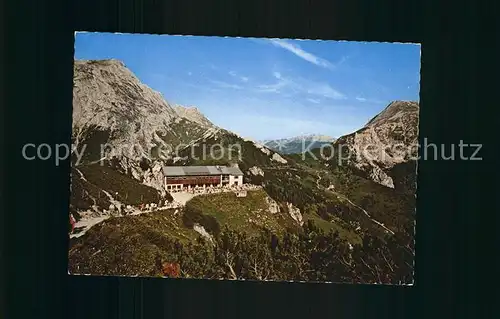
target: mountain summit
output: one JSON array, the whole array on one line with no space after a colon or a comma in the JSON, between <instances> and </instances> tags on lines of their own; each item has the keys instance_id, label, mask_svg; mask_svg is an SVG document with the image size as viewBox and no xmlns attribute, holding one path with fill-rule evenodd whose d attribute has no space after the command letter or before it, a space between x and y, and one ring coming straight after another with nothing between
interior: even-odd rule
<instances>
[{"instance_id":1,"label":"mountain summit","mask_svg":"<svg viewBox=\"0 0 500 319\"><path fill-rule=\"evenodd\" d=\"M102 133L104 142L115 144L126 142L140 145L147 149L151 141L156 138L156 132L165 130L165 125L173 121L178 115L171 105L163 99L162 95L143 84L122 62L115 60L77 60L74 64L73 113L73 133L74 143L78 145L81 141L90 139L98 131Z\"/></svg>"},{"instance_id":2,"label":"mountain summit","mask_svg":"<svg viewBox=\"0 0 500 319\"><path fill-rule=\"evenodd\" d=\"M395 188L394 181L390 173L397 165L408 164L415 165L415 159L418 154L418 131L419 103L410 101L393 101L385 109L373 118L361 129L351 134L340 137L333 145L335 151L342 150L349 153L348 159L343 163L353 167L361 172L371 179L380 184L390 188ZM336 156L332 161L339 162Z\"/></svg>"},{"instance_id":3,"label":"mountain summit","mask_svg":"<svg viewBox=\"0 0 500 319\"><path fill-rule=\"evenodd\" d=\"M269 149L259 144L247 142L235 134L216 126L195 107L187 107L169 103L162 95L143 84L120 60L75 60L74 67L73 109L73 129L72 140L76 150L83 150L79 164L89 164L112 160L114 168L152 187L162 190L162 177L160 167L166 163L180 165L193 165L194 159L182 160L194 152L198 155L203 155L199 147L191 152L190 147L198 144L201 140L207 145L230 147L229 143L242 145L246 154L259 154L256 161L264 163L273 162L287 162ZM197 163L201 165L219 161L221 166L238 160L233 153L233 158L228 160L227 156L217 159L207 158ZM225 156L230 151L224 148Z\"/></svg>"},{"instance_id":4,"label":"mountain summit","mask_svg":"<svg viewBox=\"0 0 500 319\"><path fill-rule=\"evenodd\" d=\"M140 163L146 161L152 165L158 158L160 154L168 158L170 150L180 145L189 145L201 139L213 136L218 130L196 110L189 108L184 112L178 107L165 100L162 95L142 83L120 60L76 60L74 64L73 113L73 133L72 140L76 150L85 147L80 164L87 164L112 159L119 170L148 185L162 190L162 176L151 177L140 167ZM162 166L157 161L156 166Z\"/></svg>"},{"instance_id":5,"label":"mountain summit","mask_svg":"<svg viewBox=\"0 0 500 319\"><path fill-rule=\"evenodd\" d=\"M330 144L334 142L335 138L329 136L323 135L309 134L311 135L303 135L289 138L272 140L264 140L259 143L263 144L273 150L283 154L299 154L307 151L308 150L318 148L326 144Z\"/></svg>"},{"instance_id":6,"label":"mountain summit","mask_svg":"<svg viewBox=\"0 0 500 319\"><path fill-rule=\"evenodd\" d=\"M183 118L184 118L200 125L204 127L211 128L215 127L215 125L201 113L197 107L191 106L187 106L175 105L174 108L177 114Z\"/></svg>"}]
</instances>

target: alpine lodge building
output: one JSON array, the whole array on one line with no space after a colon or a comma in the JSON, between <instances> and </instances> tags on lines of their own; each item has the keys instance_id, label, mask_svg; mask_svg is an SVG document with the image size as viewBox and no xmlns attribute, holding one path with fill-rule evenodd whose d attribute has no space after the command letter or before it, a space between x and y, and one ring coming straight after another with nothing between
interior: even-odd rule
<instances>
[{"instance_id":1,"label":"alpine lodge building","mask_svg":"<svg viewBox=\"0 0 500 319\"><path fill-rule=\"evenodd\" d=\"M239 186L243 185L243 172L237 167L215 166L163 166L164 184L165 190L170 191L174 191L189 190L193 188L204 188L212 186Z\"/></svg>"}]
</instances>

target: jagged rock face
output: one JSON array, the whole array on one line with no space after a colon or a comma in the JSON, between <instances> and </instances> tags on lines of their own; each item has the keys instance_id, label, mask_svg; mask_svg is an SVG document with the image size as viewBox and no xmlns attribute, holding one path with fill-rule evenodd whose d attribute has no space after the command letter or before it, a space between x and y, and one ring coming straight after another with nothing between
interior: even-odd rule
<instances>
[{"instance_id":1,"label":"jagged rock face","mask_svg":"<svg viewBox=\"0 0 500 319\"><path fill-rule=\"evenodd\" d=\"M378 183L387 187L394 188L394 182L392 177L387 173L396 165L407 162L417 157L419 104L415 102L397 101L391 103L379 114L367 123L365 127L354 133L339 138L334 145L334 152L345 152L343 157L347 159L348 164L365 173L369 178ZM333 159L338 162L338 158Z\"/></svg>"},{"instance_id":2,"label":"jagged rock face","mask_svg":"<svg viewBox=\"0 0 500 319\"><path fill-rule=\"evenodd\" d=\"M154 150L161 147L165 154L180 144L188 145L200 139L214 134L218 131L212 124L210 129L199 124L206 125L211 122L201 120L202 115L197 117L185 115L194 113L190 110L183 116L179 115L172 105L163 98L161 94L144 85L123 63L117 60L98 60L82 61L76 60L74 66L73 113L73 142L77 148L81 149L85 143L83 164L100 160L106 155L110 157L115 156L117 160L114 164L115 168L154 188L162 189L162 170L154 172L143 168L138 163L144 158L152 162L156 159ZM198 120L193 123L189 118Z\"/></svg>"},{"instance_id":3,"label":"jagged rock face","mask_svg":"<svg viewBox=\"0 0 500 319\"><path fill-rule=\"evenodd\" d=\"M270 197L266 197L267 204L269 205L269 210L271 214L275 214L280 212L280 208L277 202L271 198Z\"/></svg>"},{"instance_id":4,"label":"jagged rock face","mask_svg":"<svg viewBox=\"0 0 500 319\"><path fill-rule=\"evenodd\" d=\"M285 159L277 153L274 153L271 158L274 161L282 164L286 164L287 162L287 160Z\"/></svg>"},{"instance_id":5,"label":"jagged rock face","mask_svg":"<svg viewBox=\"0 0 500 319\"><path fill-rule=\"evenodd\" d=\"M252 175L257 176L257 175L264 176L264 171L260 168L256 166L254 166L250 168L249 171Z\"/></svg>"},{"instance_id":6,"label":"jagged rock face","mask_svg":"<svg viewBox=\"0 0 500 319\"><path fill-rule=\"evenodd\" d=\"M262 145L246 143L243 139L233 133L218 127L211 123L196 107L184 107L167 102L161 94L141 83L139 79L118 60L100 60L80 61L76 60L74 66L73 119L73 142L80 151L84 145L84 155L79 163L83 164L99 162L104 159L111 160L110 166L149 186L162 190L163 172L157 169L163 163L173 162L177 165L183 165L186 161L183 157L192 155L190 147L200 143L205 144L217 144L229 140L244 145L244 154L264 153L266 158L256 158L257 162L274 162L278 164L285 164L286 160ZM147 165L141 165L144 160Z\"/></svg>"},{"instance_id":7,"label":"jagged rock face","mask_svg":"<svg viewBox=\"0 0 500 319\"><path fill-rule=\"evenodd\" d=\"M191 121L200 125L207 128L212 128L216 126L209 120L200 112L198 108L192 106L190 107L186 107L179 105L175 105L174 108L177 114L181 117Z\"/></svg>"},{"instance_id":8,"label":"jagged rock face","mask_svg":"<svg viewBox=\"0 0 500 319\"><path fill-rule=\"evenodd\" d=\"M291 217L301 226L303 225L303 218L300 209L296 207L292 204L291 203L287 203L288 212Z\"/></svg>"},{"instance_id":9,"label":"jagged rock face","mask_svg":"<svg viewBox=\"0 0 500 319\"><path fill-rule=\"evenodd\" d=\"M416 129L416 121L418 121L419 106L418 102L410 101L394 101L389 104L385 109L366 124L366 126L375 126L378 124L398 123L402 123L411 128Z\"/></svg>"},{"instance_id":10,"label":"jagged rock face","mask_svg":"<svg viewBox=\"0 0 500 319\"><path fill-rule=\"evenodd\" d=\"M147 149L151 146L152 140L157 139L156 132L166 130L170 122L178 116L172 106L164 100L161 94L142 84L136 76L119 61L115 60L104 60L100 61L75 61L74 68L73 113L73 136L77 144L87 130L93 129L108 130L111 136L109 142L113 144L135 143Z\"/></svg>"},{"instance_id":11,"label":"jagged rock face","mask_svg":"<svg viewBox=\"0 0 500 319\"><path fill-rule=\"evenodd\" d=\"M211 243L213 243L213 237L208 233L204 227L198 224L196 224L193 226L193 230L200 234L201 236L205 238Z\"/></svg>"},{"instance_id":12,"label":"jagged rock face","mask_svg":"<svg viewBox=\"0 0 500 319\"><path fill-rule=\"evenodd\" d=\"M161 191L163 196L164 191L165 193L164 186L164 177L162 169L162 165L160 161L155 161L152 166L152 167L146 170L143 174L143 183L148 186L152 187Z\"/></svg>"},{"instance_id":13,"label":"jagged rock face","mask_svg":"<svg viewBox=\"0 0 500 319\"><path fill-rule=\"evenodd\" d=\"M118 60L77 61L74 66L73 119L73 137L74 143L78 147L80 143L107 145L105 150L112 150L112 154L119 157L123 156L140 160L141 156L150 159L155 156L153 150L158 147L168 145L161 150L167 151L174 148L178 145L188 145L199 139L213 135L217 130L212 124L207 131L208 120L203 121L204 116L186 116L193 113L191 108L181 117L172 105L163 98L161 94L142 84L138 78ZM94 146L93 152L102 153L99 146ZM94 155L93 160L101 159ZM90 152L88 146L86 151Z\"/></svg>"}]
</instances>

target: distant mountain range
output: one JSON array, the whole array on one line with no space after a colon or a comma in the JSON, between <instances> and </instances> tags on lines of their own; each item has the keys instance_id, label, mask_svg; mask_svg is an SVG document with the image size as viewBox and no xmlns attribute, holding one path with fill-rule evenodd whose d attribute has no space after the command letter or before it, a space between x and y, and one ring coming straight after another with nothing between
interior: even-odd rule
<instances>
[{"instance_id":1,"label":"distant mountain range","mask_svg":"<svg viewBox=\"0 0 500 319\"><path fill-rule=\"evenodd\" d=\"M284 154L299 154L307 151L312 149L319 148L324 145L333 143L336 139L332 137L324 135L316 135L313 134L309 135L305 135L282 139L268 140L258 141L262 144L277 152Z\"/></svg>"}]
</instances>

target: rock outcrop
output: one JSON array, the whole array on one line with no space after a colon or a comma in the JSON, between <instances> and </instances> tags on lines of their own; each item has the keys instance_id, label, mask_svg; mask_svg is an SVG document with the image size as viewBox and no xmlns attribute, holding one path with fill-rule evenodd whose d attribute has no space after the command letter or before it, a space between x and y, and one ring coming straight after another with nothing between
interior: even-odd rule
<instances>
[{"instance_id":1,"label":"rock outcrop","mask_svg":"<svg viewBox=\"0 0 500 319\"><path fill-rule=\"evenodd\" d=\"M200 125L207 128L213 128L216 126L200 112L199 109L193 106L187 107L179 105L175 105L174 108L177 114L182 117Z\"/></svg>"},{"instance_id":2,"label":"rock outcrop","mask_svg":"<svg viewBox=\"0 0 500 319\"><path fill-rule=\"evenodd\" d=\"M291 203L287 203L287 207L289 215L301 226L303 225L303 218L300 209L296 207L292 204Z\"/></svg>"},{"instance_id":3,"label":"rock outcrop","mask_svg":"<svg viewBox=\"0 0 500 319\"><path fill-rule=\"evenodd\" d=\"M391 103L380 113L372 119L361 129L351 134L339 138L333 145L333 149L339 155L331 160L334 165L349 165L364 173L367 177L376 182L387 187L394 188L394 182L389 173L394 166L416 159L418 152L418 126L419 106L418 102L396 101Z\"/></svg>"}]
</instances>

